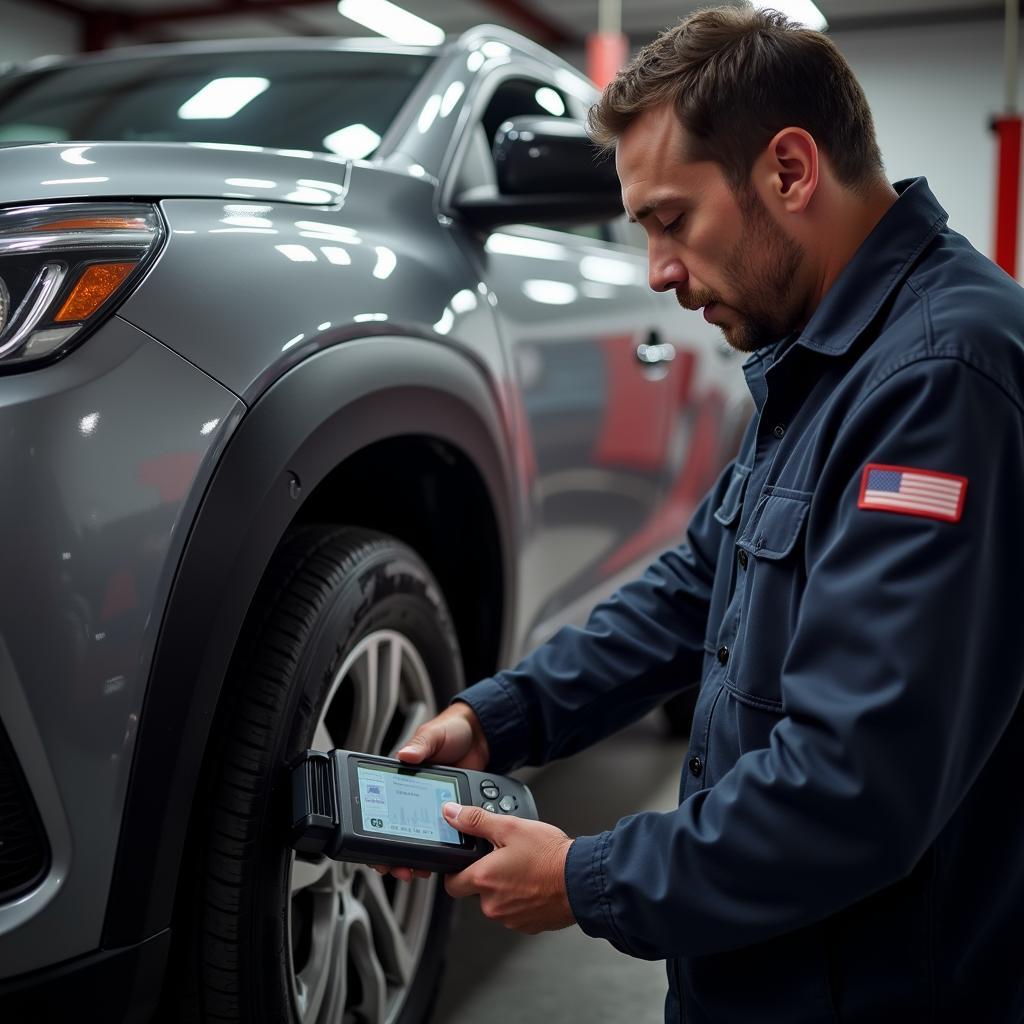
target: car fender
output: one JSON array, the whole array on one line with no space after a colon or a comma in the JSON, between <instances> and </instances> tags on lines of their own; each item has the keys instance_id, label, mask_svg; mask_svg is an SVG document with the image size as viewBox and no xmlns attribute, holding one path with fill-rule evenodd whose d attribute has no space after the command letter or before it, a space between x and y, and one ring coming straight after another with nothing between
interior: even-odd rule
<instances>
[{"instance_id":1,"label":"car fender","mask_svg":"<svg viewBox=\"0 0 1024 1024\"><path fill-rule=\"evenodd\" d=\"M470 359L442 345L409 337L380 336L350 341L314 354L274 383L237 426L214 473L192 525L160 631L143 709L103 933L103 948L131 945L169 925L189 821L210 729L238 634L264 571L276 547L307 496L345 458L374 442L407 434L432 436L462 451L480 473L496 515L505 577L514 596L515 509L514 480L498 403L483 373ZM502 634L508 637L514 599L506 601Z\"/></svg>"}]
</instances>

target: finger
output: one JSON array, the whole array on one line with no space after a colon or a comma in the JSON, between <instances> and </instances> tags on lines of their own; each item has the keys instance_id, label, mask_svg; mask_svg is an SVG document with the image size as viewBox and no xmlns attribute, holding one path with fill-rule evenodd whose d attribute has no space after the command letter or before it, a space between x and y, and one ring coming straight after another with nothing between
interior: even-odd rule
<instances>
[{"instance_id":1,"label":"finger","mask_svg":"<svg viewBox=\"0 0 1024 1024\"><path fill-rule=\"evenodd\" d=\"M465 869L462 871L444 876L445 891L453 898L461 898L479 894L480 890L474 882L474 878L469 869Z\"/></svg>"},{"instance_id":2,"label":"finger","mask_svg":"<svg viewBox=\"0 0 1024 1024\"><path fill-rule=\"evenodd\" d=\"M441 808L446 820L460 832L485 838L497 846L509 827L509 822L515 820L505 816L486 811L477 806L465 806L451 802L445 802Z\"/></svg>"},{"instance_id":3,"label":"finger","mask_svg":"<svg viewBox=\"0 0 1024 1024\"><path fill-rule=\"evenodd\" d=\"M377 873L383 876L391 874L398 879L404 881L410 881L414 878L423 879L429 879L431 872L420 869L395 868L371 865Z\"/></svg>"},{"instance_id":4,"label":"finger","mask_svg":"<svg viewBox=\"0 0 1024 1024\"><path fill-rule=\"evenodd\" d=\"M423 725L414 735L397 753L398 758L408 763L416 763L427 762L456 765L467 755L473 743L473 730L468 720L459 714L446 717L442 716Z\"/></svg>"},{"instance_id":5,"label":"finger","mask_svg":"<svg viewBox=\"0 0 1024 1024\"><path fill-rule=\"evenodd\" d=\"M420 763L433 757L441 740L436 736L435 729L422 727L395 753L398 759L408 763Z\"/></svg>"}]
</instances>

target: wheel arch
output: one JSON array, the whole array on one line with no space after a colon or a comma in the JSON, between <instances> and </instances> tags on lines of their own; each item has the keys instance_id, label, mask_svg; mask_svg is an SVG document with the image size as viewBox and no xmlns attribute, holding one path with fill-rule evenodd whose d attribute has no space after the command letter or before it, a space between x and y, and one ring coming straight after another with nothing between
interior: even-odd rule
<instances>
[{"instance_id":1,"label":"wheel arch","mask_svg":"<svg viewBox=\"0 0 1024 1024\"><path fill-rule=\"evenodd\" d=\"M491 586L486 601L456 598L451 609L461 640L483 625L486 631L468 641L463 658L469 678L493 669L503 656L514 605L515 489L498 401L484 373L468 359L439 344L398 337L351 340L309 358L275 383L244 417L227 444L193 522L161 626L140 721L103 934L103 948L125 947L167 926L172 919L186 839L210 733L237 638L271 556L290 526L306 521L349 522L389 532L417 548L444 587ZM460 527L483 540L500 573L488 578L488 561L454 557L452 543L466 538L454 522L433 529L421 510L460 513ZM398 458L408 476L387 478L380 494L369 494L384 457ZM475 507L454 489L466 485L482 505ZM502 603L500 612L480 608L495 599L494 586ZM436 475L442 474L451 491L440 486ZM384 524L370 520L387 510Z\"/></svg>"}]
</instances>

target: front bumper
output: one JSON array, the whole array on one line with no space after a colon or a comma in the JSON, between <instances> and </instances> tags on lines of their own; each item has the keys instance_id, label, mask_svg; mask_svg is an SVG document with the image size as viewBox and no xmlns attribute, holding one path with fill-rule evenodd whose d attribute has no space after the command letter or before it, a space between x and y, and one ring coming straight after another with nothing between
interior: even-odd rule
<instances>
[{"instance_id":1,"label":"front bumper","mask_svg":"<svg viewBox=\"0 0 1024 1024\"><path fill-rule=\"evenodd\" d=\"M114 316L66 359L46 368L0 378L0 472L6 484L0 510L0 717L45 835L49 866L32 888L0 903L0 979L9 979L95 951L99 947L126 792L151 659L171 585L199 499L242 406L230 392L146 334Z\"/></svg>"},{"instance_id":2,"label":"front bumper","mask_svg":"<svg viewBox=\"0 0 1024 1024\"><path fill-rule=\"evenodd\" d=\"M0 1017L8 1024L37 1024L41 1021L87 1020L123 1024L142 1024L151 1020L155 1012L170 943L170 931L164 931L135 946L93 954L24 975L11 981L0 981Z\"/></svg>"}]
</instances>

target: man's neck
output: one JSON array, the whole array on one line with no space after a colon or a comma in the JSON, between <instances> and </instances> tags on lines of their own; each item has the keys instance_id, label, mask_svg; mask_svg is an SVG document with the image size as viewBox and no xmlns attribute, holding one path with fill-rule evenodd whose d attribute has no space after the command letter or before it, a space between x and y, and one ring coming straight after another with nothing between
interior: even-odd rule
<instances>
[{"instance_id":1,"label":"man's neck","mask_svg":"<svg viewBox=\"0 0 1024 1024\"><path fill-rule=\"evenodd\" d=\"M882 181L864 197L853 197L847 192L828 215L828 236L827 249L821 250L821 259L811 286L804 324L811 317L842 271L852 259L865 240L897 200L898 195L889 183Z\"/></svg>"}]
</instances>

